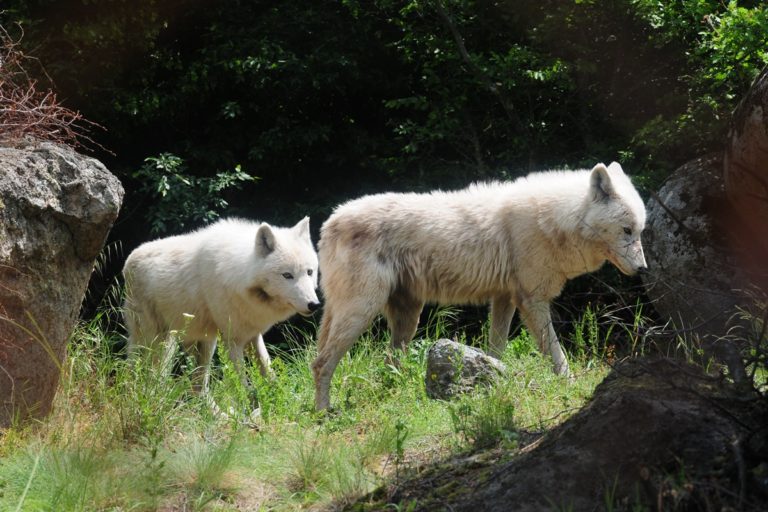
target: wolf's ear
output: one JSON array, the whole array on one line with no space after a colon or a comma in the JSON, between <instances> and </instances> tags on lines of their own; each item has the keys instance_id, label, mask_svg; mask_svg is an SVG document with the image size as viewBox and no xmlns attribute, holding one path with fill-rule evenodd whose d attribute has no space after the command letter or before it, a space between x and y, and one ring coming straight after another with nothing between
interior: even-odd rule
<instances>
[{"instance_id":1,"label":"wolf's ear","mask_svg":"<svg viewBox=\"0 0 768 512\"><path fill-rule=\"evenodd\" d=\"M590 192L593 200L600 201L605 199L614 194L614 188L607 168L603 163L599 163L592 169L590 177Z\"/></svg>"},{"instance_id":2,"label":"wolf's ear","mask_svg":"<svg viewBox=\"0 0 768 512\"><path fill-rule=\"evenodd\" d=\"M311 242L311 239L309 225L309 217L305 217L297 223L292 229L297 232L299 236Z\"/></svg>"},{"instance_id":3,"label":"wolf's ear","mask_svg":"<svg viewBox=\"0 0 768 512\"><path fill-rule=\"evenodd\" d=\"M255 245L256 253L260 256L266 256L275 250L276 240L275 235L270 225L266 223L262 223L259 227L256 234Z\"/></svg>"},{"instance_id":4,"label":"wolf's ear","mask_svg":"<svg viewBox=\"0 0 768 512\"><path fill-rule=\"evenodd\" d=\"M614 161L608 166L608 170L615 173L616 174L625 174L622 167L619 163Z\"/></svg>"}]
</instances>

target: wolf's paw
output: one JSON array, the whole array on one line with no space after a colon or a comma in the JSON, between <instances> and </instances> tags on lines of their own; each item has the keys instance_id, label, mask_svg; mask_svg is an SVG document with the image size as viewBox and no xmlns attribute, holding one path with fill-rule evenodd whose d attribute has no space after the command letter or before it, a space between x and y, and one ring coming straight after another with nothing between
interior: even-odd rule
<instances>
[{"instance_id":1,"label":"wolf's paw","mask_svg":"<svg viewBox=\"0 0 768 512\"><path fill-rule=\"evenodd\" d=\"M572 378L572 373L569 368L568 364L563 364L559 365L555 364L553 368L553 371L556 375L569 378Z\"/></svg>"},{"instance_id":2,"label":"wolf's paw","mask_svg":"<svg viewBox=\"0 0 768 512\"><path fill-rule=\"evenodd\" d=\"M261 411L259 407L257 407L250 412L247 416L243 413L238 412L234 407L230 407L223 409L213 401L211 401L211 409L214 416L220 420L229 421L233 421L252 428L259 428L261 421Z\"/></svg>"},{"instance_id":3,"label":"wolf's paw","mask_svg":"<svg viewBox=\"0 0 768 512\"><path fill-rule=\"evenodd\" d=\"M247 420L246 425L252 428L256 429L260 428L262 420L261 415L261 411L260 407L256 407L258 408L253 409L249 415Z\"/></svg>"}]
</instances>

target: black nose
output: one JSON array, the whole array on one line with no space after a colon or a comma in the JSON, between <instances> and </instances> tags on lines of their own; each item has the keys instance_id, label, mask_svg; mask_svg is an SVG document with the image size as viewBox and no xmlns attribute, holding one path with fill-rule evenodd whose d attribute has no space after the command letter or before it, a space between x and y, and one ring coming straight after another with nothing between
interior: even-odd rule
<instances>
[{"instance_id":1,"label":"black nose","mask_svg":"<svg viewBox=\"0 0 768 512\"><path fill-rule=\"evenodd\" d=\"M309 302L308 305L308 309L310 312L314 312L320 308L321 306L322 305L318 302Z\"/></svg>"},{"instance_id":2,"label":"black nose","mask_svg":"<svg viewBox=\"0 0 768 512\"><path fill-rule=\"evenodd\" d=\"M648 273L648 266L638 267L637 272L638 274L643 275Z\"/></svg>"}]
</instances>

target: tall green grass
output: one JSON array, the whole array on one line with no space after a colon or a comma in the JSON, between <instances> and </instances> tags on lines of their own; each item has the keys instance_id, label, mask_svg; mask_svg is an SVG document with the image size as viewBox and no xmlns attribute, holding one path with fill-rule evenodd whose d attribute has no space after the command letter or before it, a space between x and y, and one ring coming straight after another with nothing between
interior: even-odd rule
<instances>
[{"instance_id":1,"label":"tall green grass","mask_svg":"<svg viewBox=\"0 0 768 512\"><path fill-rule=\"evenodd\" d=\"M609 368L590 350L571 359L576 381L553 375L550 360L538 354L525 330L511 341L503 359L510 371L496 386L448 402L429 400L423 390L427 351L435 339L452 335L467 342L462 333L455 333L453 310L438 310L395 365L388 364L388 335L375 328L368 332L342 360L331 384L335 414L316 414L313 409L314 385L309 365L315 356L314 333L284 328L291 350L273 352L273 377L262 378L257 364L245 364L251 385L244 385L222 349L219 366L212 373L210 396L198 396L191 391L191 364L177 364L174 372L155 367L146 355L130 363L112 352L118 337L101 329L99 319L82 325L74 332L53 414L43 423L9 430L0 437L0 510L38 511L97 510L294 510L300 507L347 504L382 484L405 477L410 469L457 452L498 444L514 450L519 429L541 431L561 422L587 399ZM585 346L603 342L593 338L605 330L591 328L588 319L582 328ZM188 363L180 353L176 360Z\"/></svg>"}]
</instances>

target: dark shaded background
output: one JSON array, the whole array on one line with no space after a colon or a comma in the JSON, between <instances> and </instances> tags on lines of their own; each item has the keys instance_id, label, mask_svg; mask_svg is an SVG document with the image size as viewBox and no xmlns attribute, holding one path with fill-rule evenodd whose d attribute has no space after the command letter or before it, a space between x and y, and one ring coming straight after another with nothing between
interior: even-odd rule
<instances>
[{"instance_id":1,"label":"dark shaded background","mask_svg":"<svg viewBox=\"0 0 768 512\"><path fill-rule=\"evenodd\" d=\"M573 1L558 0L474 1L377 1L44 0L4 0L0 22L40 64L28 70L57 91L65 104L105 128L89 133L98 144L85 147L122 180L128 194L83 308L83 316L92 318L130 251L143 241L196 227L215 215L239 215L289 225L309 213L314 235L335 204L370 192L462 187L475 180L512 178L534 170L558 167L578 168L618 159L644 192L657 187L669 172L689 159L721 148L729 114L765 60L768 23L763 2L659 2L647 0ZM239 167L259 180L214 192L228 203L205 218L175 213L159 230L155 222L166 204L146 179L135 176L147 158L166 153L180 158L185 176L204 178ZM618 300L609 286L620 285L627 303L642 299L634 281L619 278L613 269L571 283L562 299L564 315L588 301L609 303ZM202 201L212 192L195 188L188 193Z\"/></svg>"}]
</instances>

